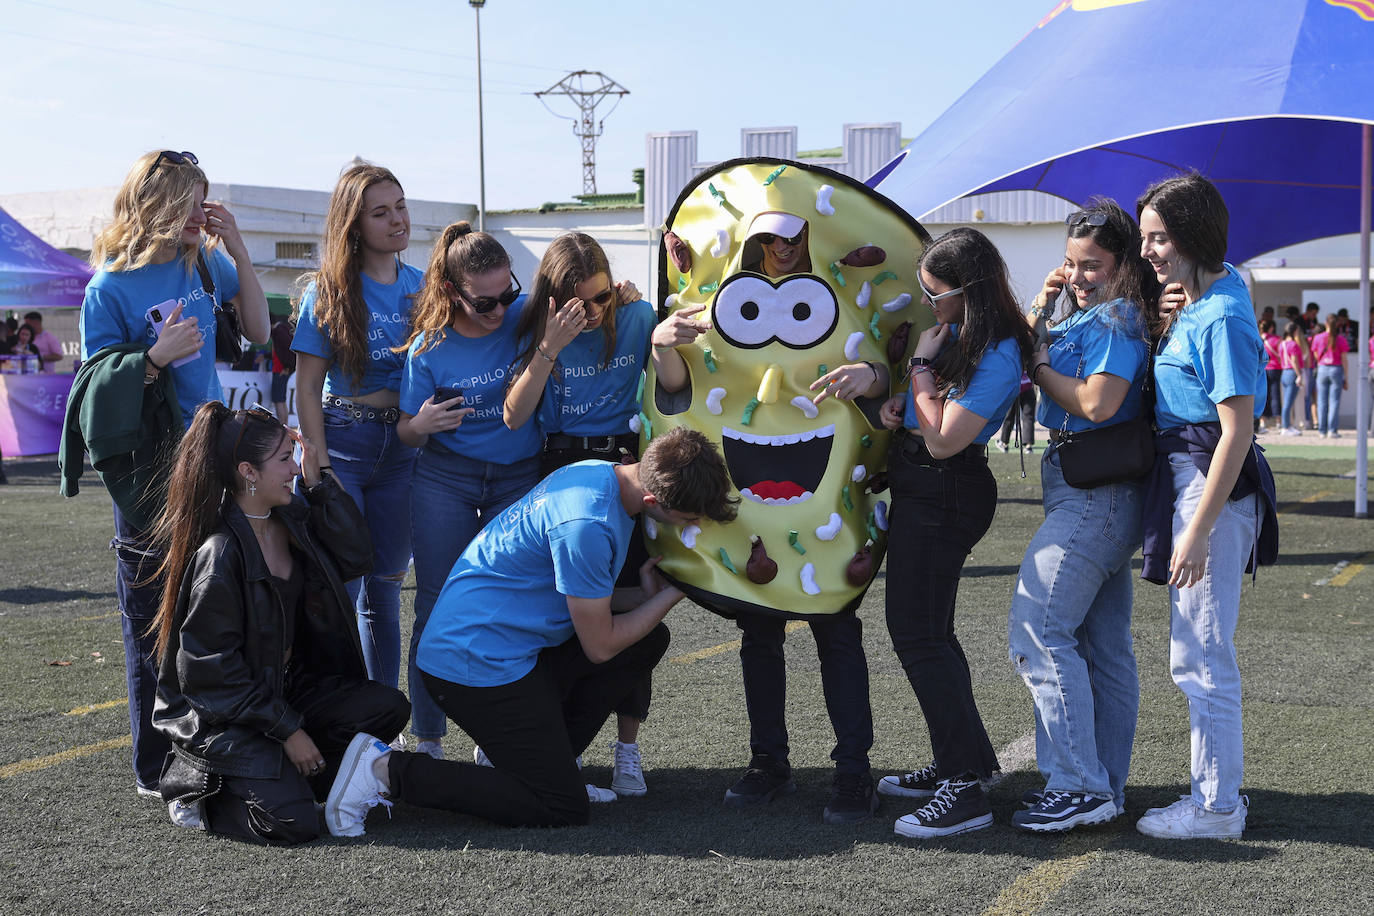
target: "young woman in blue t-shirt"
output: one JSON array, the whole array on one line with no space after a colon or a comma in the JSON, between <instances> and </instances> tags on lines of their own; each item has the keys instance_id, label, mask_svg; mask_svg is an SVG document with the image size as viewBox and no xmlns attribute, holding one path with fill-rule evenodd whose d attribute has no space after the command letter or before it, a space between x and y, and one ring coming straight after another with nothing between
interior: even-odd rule
<instances>
[{"instance_id":1,"label":"young woman in blue t-shirt","mask_svg":"<svg viewBox=\"0 0 1374 916\"><path fill-rule=\"evenodd\" d=\"M1266 393L1265 353L1248 290L1234 268L1224 262L1229 215L1219 191L1203 177L1194 173L1156 183L1137 202L1144 256L1162 285L1181 284L1184 305L1164 316L1154 362L1156 441L1156 466L1145 496L1144 579L1170 585L1170 672L1189 702L1192 749L1192 791L1170 806L1149 809L1136 825L1143 834L1164 838L1239 837L1244 830L1248 802L1239 794L1242 777L1241 685L1234 644L1243 575L1249 559L1260 560L1261 494L1266 496L1265 528L1272 517L1272 477L1253 443L1253 425Z\"/></svg>"},{"instance_id":2,"label":"young woman in blue t-shirt","mask_svg":"<svg viewBox=\"0 0 1374 916\"><path fill-rule=\"evenodd\" d=\"M392 350L406 339L413 299L423 281L421 271L399 260L409 243L410 221L404 191L392 172L379 166L359 162L343 172L330 199L320 257L320 269L307 277L291 348L297 353L297 412L303 434L323 450L323 469L337 478L365 516L374 551L372 573L349 582L369 677L394 688L398 683L400 651L400 591L411 557L409 484L416 454L397 434L399 392L404 358Z\"/></svg>"},{"instance_id":3,"label":"young woman in blue t-shirt","mask_svg":"<svg viewBox=\"0 0 1374 916\"><path fill-rule=\"evenodd\" d=\"M980 782L998 769L998 762L975 704L968 664L952 626L959 579L966 558L991 525L998 492L987 463L986 446L1019 392L1020 379L1031 354L1032 336L1009 285L1005 263L994 245L977 230L959 228L945 234L926 249L918 270L925 301L934 309L936 324L921 334L909 364L909 391L885 401L880 414L885 427L896 431L887 466L892 494L887 571L886 618L891 640L921 706L930 734L935 762L901 777L885 777L877 787L882 794L930 797L927 805L895 822L898 835L930 838L981 829L992 823L991 809Z\"/></svg>"},{"instance_id":4,"label":"young woman in blue t-shirt","mask_svg":"<svg viewBox=\"0 0 1374 916\"><path fill-rule=\"evenodd\" d=\"M613 282L609 261L600 244L584 233L569 233L554 240L543 256L516 332L522 346L519 367L504 402L505 424L516 430L536 416L543 439L541 473L545 475L576 461L594 459L617 462L638 457L639 436L629 425L640 409L639 391L655 324L654 307L638 298L636 289ZM617 711L618 735L612 746L615 773L610 787L619 795L643 796L647 791L637 739L641 722L646 718L651 697L651 679L649 674ZM639 568L648 557L638 519L617 586L635 587ZM621 305L626 294L636 297Z\"/></svg>"},{"instance_id":5,"label":"young woman in blue t-shirt","mask_svg":"<svg viewBox=\"0 0 1374 916\"><path fill-rule=\"evenodd\" d=\"M415 619L409 655L409 685L413 709L412 730L421 751L440 758L448 723L442 711L426 691L415 663L417 646L435 602L456 560L484 525L540 481L540 436L534 423L510 430L503 421L503 402L509 378L518 356L516 328L524 302L507 253L495 238L463 221L446 226L435 246L416 305L411 335L401 350L406 353L400 400L399 432L404 443L420 449L409 498L413 508L416 582Z\"/></svg>"},{"instance_id":6,"label":"young woman in blue t-shirt","mask_svg":"<svg viewBox=\"0 0 1374 916\"><path fill-rule=\"evenodd\" d=\"M81 314L82 358L88 362L104 348L128 343L145 347L144 384L151 384L162 371L171 374L184 424L188 426L199 405L222 396L215 365L217 310L227 302L235 303L244 335L256 344L267 341L269 326L267 302L232 214L221 203L207 202L208 181L193 153L162 150L146 153L136 161L115 196L113 219L95 239L90 262L97 270L87 286ZM123 630L136 781L139 794L156 796L168 742L150 727L155 694L154 642L148 631L157 610L161 585L149 581L159 559L141 526L125 516L138 513L139 506L114 504L117 589Z\"/></svg>"},{"instance_id":7,"label":"young woman in blue t-shirt","mask_svg":"<svg viewBox=\"0 0 1374 916\"><path fill-rule=\"evenodd\" d=\"M1141 541L1143 480L1131 480L1084 489L1066 483L1059 450L1065 434L1118 424L1140 417L1148 356L1148 325L1143 304L1158 296L1155 278L1139 254L1140 236L1134 220L1112 200L1098 200L1070 215L1063 262L1049 274L1029 316L1035 324L1046 323L1047 342L1038 348L1031 371L1042 393L1038 421L1050 430L1050 444L1040 465L1045 519L1025 551L1009 612L1009 647L1012 662L1030 690L1035 706L1037 766L1046 779L1044 790L1028 794L1030 809L1013 814L1013 824L1035 832L1056 832L1112 820L1122 812L1137 717L1139 690L1131 632L1134 580L1130 562Z\"/></svg>"}]
</instances>

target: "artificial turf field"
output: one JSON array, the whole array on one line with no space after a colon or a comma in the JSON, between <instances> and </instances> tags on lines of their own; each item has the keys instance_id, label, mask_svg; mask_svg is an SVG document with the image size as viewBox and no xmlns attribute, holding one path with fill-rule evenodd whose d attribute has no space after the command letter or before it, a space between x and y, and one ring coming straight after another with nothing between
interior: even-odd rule
<instances>
[{"instance_id":1,"label":"artificial turf field","mask_svg":"<svg viewBox=\"0 0 1374 916\"><path fill-rule=\"evenodd\" d=\"M733 625L684 601L668 616L674 642L656 674L653 711L642 732L649 796L594 807L590 827L514 830L398 804L391 819L375 808L364 838L320 841L298 849L265 849L170 826L164 807L134 793L107 498L89 470L77 499L59 498L53 460L9 460L0 500L0 913L923 913L1370 913L1374 876L1374 784L1368 763L1374 732L1374 521L1353 519L1354 448L1345 446L1282 446L1269 451L1280 495L1281 559L1245 590L1238 639L1244 682L1248 827L1243 841L1160 842L1137 834L1133 824L1146 807L1169 803L1188 788L1188 728L1185 702L1168 677L1167 592L1138 581L1134 625L1141 683L1141 708L1125 817L1061 836L1023 834L1008 825L1022 791L1040 785L1029 751L1031 701L1006 656L1006 615L1016 567L1039 518L1038 457L1027 456L1025 480L1016 455L991 455L1001 497L994 525L965 568L955 623L971 664L980 709L1007 773L992 793L995 826L945 841L915 841L893 836L892 821L916 806L886 798L876 817L853 827L825 826L819 818L830 788L831 729L825 715L813 642L804 630L788 638L789 729L799 793L756 811L727 810L720 798L748 761L747 731ZM927 764L929 742L913 694L886 640L881 575L862 606L877 739L871 755L876 776ZM609 728L587 752L588 780L609 784ZM470 760L471 742L455 730L445 742L449 758ZM410 582L403 594L403 625L415 592Z\"/></svg>"}]
</instances>

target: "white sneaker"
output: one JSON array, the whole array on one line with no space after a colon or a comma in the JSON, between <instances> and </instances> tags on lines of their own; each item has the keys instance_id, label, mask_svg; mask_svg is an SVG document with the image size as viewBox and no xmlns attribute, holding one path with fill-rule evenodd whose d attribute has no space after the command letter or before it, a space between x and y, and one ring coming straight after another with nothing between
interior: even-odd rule
<instances>
[{"instance_id":1,"label":"white sneaker","mask_svg":"<svg viewBox=\"0 0 1374 916\"><path fill-rule=\"evenodd\" d=\"M610 744L614 757L614 772L611 788L614 793L620 796L629 796L640 797L647 794L647 786L643 776L641 752L637 743L623 743L617 740Z\"/></svg>"},{"instance_id":2,"label":"white sneaker","mask_svg":"<svg viewBox=\"0 0 1374 916\"><path fill-rule=\"evenodd\" d=\"M1152 837L1169 839L1216 838L1239 838L1244 831L1248 807L1248 797L1241 796L1240 804L1231 812L1221 813L1208 811L1198 806L1190 796L1184 796L1177 802L1165 808L1150 809L1137 823L1138 832Z\"/></svg>"},{"instance_id":3,"label":"white sneaker","mask_svg":"<svg viewBox=\"0 0 1374 916\"><path fill-rule=\"evenodd\" d=\"M404 733L400 733L390 744L390 749L397 751L403 751L407 750L407 739Z\"/></svg>"},{"instance_id":4,"label":"white sneaker","mask_svg":"<svg viewBox=\"0 0 1374 916\"><path fill-rule=\"evenodd\" d=\"M174 800L168 803L168 812L171 823L175 826L181 828L204 830L202 802L184 803L178 800Z\"/></svg>"},{"instance_id":5,"label":"white sneaker","mask_svg":"<svg viewBox=\"0 0 1374 916\"><path fill-rule=\"evenodd\" d=\"M345 752L325 806L325 819L329 832L335 836L359 836L365 834L364 821L370 809L380 804L390 809L391 805L373 771L373 762L391 750L387 744L370 735L359 733L353 738Z\"/></svg>"},{"instance_id":6,"label":"white sneaker","mask_svg":"<svg viewBox=\"0 0 1374 916\"><path fill-rule=\"evenodd\" d=\"M475 746L473 752L473 763L479 766L494 767L494 765L487 756L480 746Z\"/></svg>"},{"instance_id":7,"label":"white sneaker","mask_svg":"<svg viewBox=\"0 0 1374 916\"><path fill-rule=\"evenodd\" d=\"M434 759L439 760L445 759L445 753L441 741L437 739L424 739L417 742L415 752L421 754L426 754Z\"/></svg>"},{"instance_id":8,"label":"white sneaker","mask_svg":"<svg viewBox=\"0 0 1374 916\"><path fill-rule=\"evenodd\" d=\"M603 789L591 784L585 784L588 800L592 804L603 803L608 803L616 801L618 797L617 793L609 789Z\"/></svg>"}]
</instances>

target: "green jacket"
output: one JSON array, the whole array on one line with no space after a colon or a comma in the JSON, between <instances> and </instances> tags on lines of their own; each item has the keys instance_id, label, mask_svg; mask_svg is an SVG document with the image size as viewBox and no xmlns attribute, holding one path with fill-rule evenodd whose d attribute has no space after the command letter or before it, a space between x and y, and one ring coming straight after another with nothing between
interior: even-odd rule
<instances>
[{"instance_id":1,"label":"green jacket","mask_svg":"<svg viewBox=\"0 0 1374 916\"><path fill-rule=\"evenodd\" d=\"M165 503L167 478L184 428L172 374L163 370L152 384L144 385L144 357L147 348L139 342L104 347L83 364L73 383L67 404L58 460L62 475L60 491L66 497L77 496L86 454L123 516L141 530L149 530Z\"/></svg>"}]
</instances>

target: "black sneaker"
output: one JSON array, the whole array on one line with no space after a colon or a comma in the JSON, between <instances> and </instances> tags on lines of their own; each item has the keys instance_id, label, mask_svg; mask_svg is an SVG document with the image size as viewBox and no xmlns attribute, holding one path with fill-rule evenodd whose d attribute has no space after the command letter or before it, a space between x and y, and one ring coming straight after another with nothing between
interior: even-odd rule
<instances>
[{"instance_id":1,"label":"black sneaker","mask_svg":"<svg viewBox=\"0 0 1374 916\"><path fill-rule=\"evenodd\" d=\"M993 818L987 796L976 778L961 777L944 781L938 788L934 797L929 803L912 814L901 817L895 822L895 831L898 835L920 838L940 837L974 831L991 825Z\"/></svg>"},{"instance_id":2,"label":"black sneaker","mask_svg":"<svg viewBox=\"0 0 1374 916\"><path fill-rule=\"evenodd\" d=\"M1020 802L1024 809L1033 809L1039 805L1045 794L1045 789L1030 789L1023 793L1020 799Z\"/></svg>"},{"instance_id":3,"label":"black sneaker","mask_svg":"<svg viewBox=\"0 0 1374 916\"><path fill-rule=\"evenodd\" d=\"M1113 799L1089 796L1079 793L1069 793L1047 790L1038 804L1031 809L1014 813L1012 821L1015 826L1035 832L1055 832L1064 831L1080 826L1105 823L1115 818L1118 813Z\"/></svg>"},{"instance_id":4,"label":"black sneaker","mask_svg":"<svg viewBox=\"0 0 1374 916\"><path fill-rule=\"evenodd\" d=\"M878 792L885 795L900 797L929 798L934 796L939 785L936 766L932 763L918 770L897 776L884 776L876 787Z\"/></svg>"},{"instance_id":5,"label":"black sneaker","mask_svg":"<svg viewBox=\"0 0 1374 916\"><path fill-rule=\"evenodd\" d=\"M850 774L837 772L834 777L832 795L823 813L823 821L828 824L842 824L856 822L867 818L877 811L880 801L874 790L874 783L870 773Z\"/></svg>"},{"instance_id":6,"label":"black sneaker","mask_svg":"<svg viewBox=\"0 0 1374 916\"><path fill-rule=\"evenodd\" d=\"M792 777L790 766L785 763L779 764L765 755L755 755L743 776L725 793L724 804L733 807L744 807L771 802L775 796L795 793L796 785Z\"/></svg>"}]
</instances>

